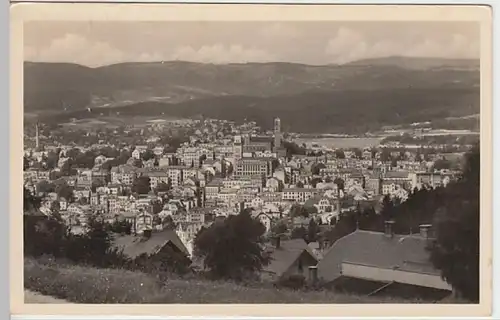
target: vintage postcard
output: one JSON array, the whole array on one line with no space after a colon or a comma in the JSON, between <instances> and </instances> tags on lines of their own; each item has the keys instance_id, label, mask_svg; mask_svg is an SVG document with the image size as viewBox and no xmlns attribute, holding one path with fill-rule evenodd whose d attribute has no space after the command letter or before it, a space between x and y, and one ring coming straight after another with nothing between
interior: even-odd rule
<instances>
[{"instance_id":1,"label":"vintage postcard","mask_svg":"<svg viewBox=\"0 0 500 320\"><path fill-rule=\"evenodd\" d=\"M11 270L12 314L28 314L218 316L488 316L491 311L492 181L491 119L492 87L491 8L484 6L295 5L205 4L30 4L12 5L11 32Z\"/></svg>"}]
</instances>

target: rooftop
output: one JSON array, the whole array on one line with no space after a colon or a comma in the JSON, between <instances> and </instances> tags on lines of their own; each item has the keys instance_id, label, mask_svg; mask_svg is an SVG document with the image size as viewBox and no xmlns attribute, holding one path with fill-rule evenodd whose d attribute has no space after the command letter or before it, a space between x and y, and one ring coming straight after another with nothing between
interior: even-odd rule
<instances>
[{"instance_id":1,"label":"rooftop","mask_svg":"<svg viewBox=\"0 0 500 320\"><path fill-rule=\"evenodd\" d=\"M123 253L131 258L135 258L143 254L151 255L156 253L163 248L166 244L170 242L188 256L189 254L185 246L184 246L174 230L169 229L165 229L159 232L152 232L151 238L145 240L141 237L133 235L128 235L116 237L113 244L115 247L123 249Z\"/></svg>"},{"instance_id":2,"label":"rooftop","mask_svg":"<svg viewBox=\"0 0 500 320\"><path fill-rule=\"evenodd\" d=\"M340 263L345 262L390 269L395 268L404 271L437 275L441 273L433 267L429 260L429 255L426 250L427 240L419 235L395 235L391 238L381 232L377 232L361 230L357 230L352 233L336 241L325 255L324 259L318 265L318 272L320 276L332 280L339 275Z\"/></svg>"}]
</instances>

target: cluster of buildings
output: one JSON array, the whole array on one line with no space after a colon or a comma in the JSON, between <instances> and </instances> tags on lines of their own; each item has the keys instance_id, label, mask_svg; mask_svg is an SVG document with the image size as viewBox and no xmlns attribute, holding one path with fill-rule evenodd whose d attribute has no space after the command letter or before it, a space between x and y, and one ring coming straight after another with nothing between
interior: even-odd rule
<instances>
[{"instance_id":1,"label":"cluster of buildings","mask_svg":"<svg viewBox=\"0 0 500 320\"><path fill-rule=\"evenodd\" d=\"M104 164L113 159L98 154L94 161L94 168L75 168L73 174L61 176L61 168L67 160L67 151L71 147L57 146L60 151L58 165L54 170L35 169L32 164L42 162L49 149L55 150L56 146L46 146L41 152L37 138L36 148L24 151L29 163L24 172L24 187L43 199L40 211L48 215L56 208L74 232L83 231L89 216L98 213L111 223L125 220L131 223L133 233L139 235L145 232L160 232L168 228L173 229L188 252L192 254L194 237L201 228L229 215L237 214L247 208L251 208L254 216L262 222L268 231L278 222L288 218L292 207L298 204L310 209L314 218L322 224L328 225L339 218L343 212L351 210L361 203L370 203L375 209L385 195L404 201L414 188L446 186L454 177L454 172L432 170L432 162L423 161L410 152L403 160L382 162L379 153L366 149L358 156L353 152L345 151L345 157L337 158L334 153L326 153L320 156L293 155L284 148L280 118L275 118L272 132L259 133L252 124L211 141L202 138L212 132L217 136L217 130L194 132L190 139L175 151L167 153L162 145L137 145L131 152L131 158L127 163L105 168ZM44 181L55 186L52 191L39 190ZM65 188L71 190L70 195L59 192ZM148 152L153 155L150 159L144 159L144 154Z\"/></svg>"}]
</instances>

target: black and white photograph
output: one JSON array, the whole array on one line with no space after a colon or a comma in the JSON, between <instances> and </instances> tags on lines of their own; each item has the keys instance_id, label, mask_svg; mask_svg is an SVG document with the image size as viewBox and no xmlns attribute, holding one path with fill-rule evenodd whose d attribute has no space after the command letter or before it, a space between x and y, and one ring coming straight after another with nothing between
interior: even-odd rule
<instances>
[{"instance_id":1,"label":"black and white photograph","mask_svg":"<svg viewBox=\"0 0 500 320\"><path fill-rule=\"evenodd\" d=\"M267 20L149 20L142 14L141 20L65 19L23 21L22 32L22 79L23 207L22 271L24 304L435 304L478 305L483 298L481 249L485 244L482 219L492 214L482 207L484 169L483 121L481 20L412 20L408 9L408 19Z\"/></svg>"}]
</instances>

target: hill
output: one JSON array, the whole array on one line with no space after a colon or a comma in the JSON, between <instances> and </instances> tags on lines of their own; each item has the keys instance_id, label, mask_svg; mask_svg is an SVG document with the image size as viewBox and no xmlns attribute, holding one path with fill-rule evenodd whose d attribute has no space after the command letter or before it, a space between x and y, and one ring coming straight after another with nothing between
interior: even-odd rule
<instances>
[{"instance_id":1,"label":"hill","mask_svg":"<svg viewBox=\"0 0 500 320\"><path fill-rule=\"evenodd\" d=\"M90 113L86 110L78 110L45 117L44 121L55 123L65 122L72 118L88 118L104 116L116 116L119 111L120 117L135 116L146 116L205 117L230 120L240 122L245 119L255 121L265 128L271 128L273 117L278 116L282 119L283 129L287 131L314 133L362 133L379 129L385 125L420 122L477 113L479 97L479 92L474 89L441 88L437 89L400 88L387 90L357 90L326 92L307 92L298 94L269 97L227 96L208 98L177 103L145 102L114 108L108 107L94 110Z\"/></svg>"},{"instance_id":2,"label":"hill","mask_svg":"<svg viewBox=\"0 0 500 320\"><path fill-rule=\"evenodd\" d=\"M311 124L303 124L305 120L314 123L315 131L327 133L332 126L343 125L351 128L354 120L365 123L399 124L406 121L428 121L437 118L469 115L479 112L479 72L477 60L456 60L417 58L388 57L379 59L363 60L343 65L314 66L290 63L255 63L216 65L177 61L144 63L124 63L95 68L63 63L25 63L24 78L24 100L26 112L54 116L61 121L70 117L89 116L78 111L90 108L104 114L117 107L123 114L136 114L140 111L153 115L164 113L179 116L190 116L201 114L210 117L234 120L252 119L267 127L268 116L288 114L289 119L284 120L295 130L312 132Z\"/></svg>"},{"instance_id":3,"label":"hill","mask_svg":"<svg viewBox=\"0 0 500 320\"><path fill-rule=\"evenodd\" d=\"M95 68L90 68L74 64L56 63L36 63L26 62L24 71L25 107L28 111L44 109L49 110L57 110L105 106L130 102L157 101L179 102L187 100L217 96L232 95L257 96L261 97L292 94L311 91L354 90L373 90L410 87L469 87L479 84L479 70L464 70L462 61L458 62L434 59L430 64L429 59L399 58L390 58L366 60L344 65L313 66L289 63L256 63L217 65L175 61L151 63L125 63ZM449 66L446 68L436 69L436 66ZM430 65L434 68L422 68Z\"/></svg>"},{"instance_id":4,"label":"hill","mask_svg":"<svg viewBox=\"0 0 500 320\"><path fill-rule=\"evenodd\" d=\"M402 68L416 70L420 70L453 69L458 70L479 71L480 67L479 60L469 59L453 59L431 58L416 58L396 56L391 56L391 57L368 59L359 60L349 63L349 65L364 66L362 65L377 66L396 66Z\"/></svg>"},{"instance_id":5,"label":"hill","mask_svg":"<svg viewBox=\"0 0 500 320\"><path fill-rule=\"evenodd\" d=\"M84 266L53 263L47 264L31 258L24 258L24 289L58 299L63 299L71 303L147 303L151 304L180 303L291 303L423 303L423 300L397 298L389 296L369 297L365 295L359 295L340 293L325 290L321 291L296 291L285 289L278 289L266 284L245 285L221 281L211 281L197 278L189 279L182 279L174 276L163 284L153 275L116 269L98 269Z\"/></svg>"}]
</instances>

